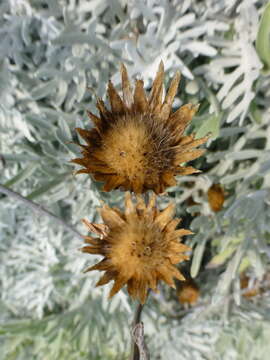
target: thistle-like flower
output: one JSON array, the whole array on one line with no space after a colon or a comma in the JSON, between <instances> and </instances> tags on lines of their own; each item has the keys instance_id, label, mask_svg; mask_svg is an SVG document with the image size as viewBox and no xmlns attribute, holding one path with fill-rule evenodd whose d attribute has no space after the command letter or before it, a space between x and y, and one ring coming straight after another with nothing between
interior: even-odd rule
<instances>
[{"instance_id":1,"label":"thistle-like flower","mask_svg":"<svg viewBox=\"0 0 270 360\"><path fill-rule=\"evenodd\" d=\"M88 236L84 237L87 245L80 250L86 253L103 255L104 258L97 264L86 269L85 272L95 270L106 271L95 286L100 286L114 280L114 284L110 292L110 296L116 294L120 289L126 285L129 295L133 298L137 298L144 304L147 294L147 290L150 289L157 291L157 284L160 279L166 282L169 286L174 287L174 278L181 280L186 280L175 265L190 258L184 253L191 249L179 241L183 235L193 234L190 230L176 228L181 219L173 218L175 205L171 203L163 211L159 211L156 206L155 195L151 197L148 204L144 203L143 197L139 195L135 204L133 203L130 193L126 193L125 202L125 210L123 213L117 209L104 205L101 209L101 214L104 224L97 224L91 223L84 219L83 221L88 228L90 232L94 233L99 236L95 238Z\"/></svg>"},{"instance_id":2,"label":"thistle-like flower","mask_svg":"<svg viewBox=\"0 0 270 360\"><path fill-rule=\"evenodd\" d=\"M204 149L194 149L208 140L207 136L200 139L195 139L195 134L187 136L183 135L185 129L190 122L198 107L188 104L181 107L176 111L172 113L172 106L177 90L180 79L180 72L176 73L164 98L163 96L164 66L161 62L149 96L145 93L142 80L136 80L134 92L132 91L125 66L121 65L122 85L123 98L122 99L110 81L108 85L108 96L110 103L110 111L106 108L104 103L101 99L97 99L97 107L99 111L99 117L89 111L88 114L95 126L89 130L77 128L77 131L87 144L82 146L82 157L71 160L84 167L76 173L90 173L95 180L105 182L103 190L108 191L118 188L141 193L151 189L156 193L162 193L166 187L176 185L175 176L191 174L199 171L190 166L184 168L183 163L197 158L203 154Z\"/></svg>"}]
</instances>

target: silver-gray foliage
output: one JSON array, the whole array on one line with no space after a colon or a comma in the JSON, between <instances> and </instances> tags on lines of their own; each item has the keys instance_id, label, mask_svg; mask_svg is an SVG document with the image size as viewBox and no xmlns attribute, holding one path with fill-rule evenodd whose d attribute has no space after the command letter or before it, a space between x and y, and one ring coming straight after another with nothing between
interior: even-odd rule
<instances>
[{"instance_id":1,"label":"silver-gray foliage","mask_svg":"<svg viewBox=\"0 0 270 360\"><path fill-rule=\"evenodd\" d=\"M179 178L178 186L169 189L168 194L177 204L177 213L195 215L190 225L196 235L187 241L194 248L190 274L196 278L201 288L200 302L192 309L184 311L165 287L150 303L144 317L150 352L154 359L268 359L269 350L269 291L251 301L241 298L240 271L248 271L250 278L269 283L270 195L270 83L265 54L260 55L262 38L258 38L260 22L263 13L270 10L266 0L130 0L6 0L0 4L0 183L41 204L82 233L87 233L80 221L84 216L91 220L98 220L96 209L102 199L121 207L123 196L118 190L109 195L101 192L100 184L94 183L86 176L73 176L74 167L69 162L79 151L72 141L76 139L74 128L89 126L85 110L94 109L95 95L104 96L108 78L118 84L120 80L118 72L120 62L125 62L132 77L139 76L149 85L162 58L168 79L180 68L182 75L181 89L174 106L187 102L201 103L201 110L191 124L200 137L212 131L212 139L208 142L209 151L197 164L206 170L200 175ZM0 331L1 359L61 359L126 359L129 352L129 328L133 305L123 290L112 301L107 301L108 287L94 288L97 274L82 275L82 269L96 260L77 251L81 244L68 230L44 215L37 214L16 200L0 194ZM206 193L214 182L225 186L226 199L223 209L216 213L211 210ZM270 35L270 25L260 31L260 37ZM165 205L169 198L162 196L161 205ZM187 205L190 198L196 203L192 206Z\"/></svg>"}]
</instances>

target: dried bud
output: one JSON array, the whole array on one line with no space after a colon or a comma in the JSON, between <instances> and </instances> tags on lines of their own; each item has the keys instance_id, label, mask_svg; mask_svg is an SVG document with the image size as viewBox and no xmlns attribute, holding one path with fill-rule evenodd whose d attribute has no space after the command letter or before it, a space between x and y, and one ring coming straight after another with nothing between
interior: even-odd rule
<instances>
[{"instance_id":1,"label":"dried bud","mask_svg":"<svg viewBox=\"0 0 270 360\"><path fill-rule=\"evenodd\" d=\"M209 189L207 194L208 196L208 201L212 211L217 212L221 210L223 206L223 204L225 200L225 194L223 189L220 184L213 184Z\"/></svg>"},{"instance_id":2,"label":"dried bud","mask_svg":"<svg viewBox=\"0 0 270 360\"><path fill-rule=\"evenodd\" d=\"M200 293L199 289L197 285L194 281L190 279L182 283L181 284L178 290L178 299L181 304L185 305L189 305L194 306L197 302L200 295Z\"/></svg>"}]
</instances>

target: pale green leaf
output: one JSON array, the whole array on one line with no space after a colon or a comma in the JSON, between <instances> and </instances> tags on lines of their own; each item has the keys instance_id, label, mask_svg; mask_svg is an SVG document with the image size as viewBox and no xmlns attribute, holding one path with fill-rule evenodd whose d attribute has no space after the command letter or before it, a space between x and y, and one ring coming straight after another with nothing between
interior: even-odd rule
<instances>
[{"instance_id":1,"label":"pale green leaf","mask_svg":"<svg viewBox=\"0 0 270 360\"><path fill-rule=\"evenodd\" d=\"M31 163L27 166L11 179L7 181L4 185L4 186L9 187L15 184L17 184L17 185L32 175L32 174L38 166L38 163Z\"/></svg>"},{"instance_id":2,"label":"pale green leaf","mask_svg":"<svg viewBox=\"0 0 270 360\"><path fill-rule=\"evenodd\" d=\"M191 274L192 278L195 278L197 275L199 271L201 264L204 251L206 244L207 239L205 239L198 243L193 253L192 263L191 268Z\"/></svg>"},{"instance_id":3,"label":"pale green leaf","mask_svg":"<svg viewBox=\"0 0 270 360\"><path fill-rule=\"evenodd\" d=\"M199 128L196 132L196 138L200 138L205 136L210 133L212 135L210 139L213 140L219 136L220 124L222 113L218 113L220 114L215 114L209 115L209 117L203 121L203 122Z\"/></svg>"},{"instance_id":4,"label":"pale green leaf","mask_svg":"<svg viewBox=\"0 0 270 360\"><path fill-rule=\"evenodd\" d=\"M69 175L71 175L68 173L66 173L59 176L55 179L47 182L43 185L37 189L31 192L27 197L27 199L32 200L37 198L41 196L58 185L62 182L63 182L65 178Z\"/></svg>"},{"instance_id":5,"label":"pale green leaf","mask_svg":"<svg viewBox=\"0 0 270 360\"><path fill-rule=\"evenodd\" d=\"M260 58L264 64L264 70L268 72L270 69L270 2L269 2L264 11L261 19L257 36L256 43L256 49L258 54Z\"/></svg>"}]
</instances>

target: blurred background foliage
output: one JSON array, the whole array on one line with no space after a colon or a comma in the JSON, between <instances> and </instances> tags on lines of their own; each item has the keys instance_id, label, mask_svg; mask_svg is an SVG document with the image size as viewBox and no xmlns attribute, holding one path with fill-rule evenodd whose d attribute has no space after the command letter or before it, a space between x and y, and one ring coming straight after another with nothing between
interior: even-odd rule
<instances>
[{"instance_id":1,"label":"blurred background foliage","mask_svg":"<svg viewBox=\"0 0 270 360\"><path fill-rule=\"evenodd\" d=\"M263 0L109 0L6 0L0 3L0 183L28 199L40 204L79 232L85 234L80 218L99 221L96 209L101 200L122 207L123 194L117 190L109 194L101 192L101 186L86 176L73 176L74 166L69 162L78 152L74 127L91 127L85 109L95 109L95 94L105 99L106 85L110 78L118 86L120 62L124 62L133 78L140 75L148 89L161 59L165 64L167 84L176 70L181 70L182 79L175 107L187 102L200 103L200 109L189 130L196 130L198 138L212 131L205 156L196 161L203 174L178 178L178 186L170 188L159 200L161 208L173 199L185 226L191 228L196 234L185 241L193 248L192 262L182 268L188 279L187 284L178 284L176 292L161 286L159 294L153 294L144 312L146 338L152 359L227 359L268 359L270 328L270 272L270 159L270 4ZM23 359L49 360L74 359L127 359L129 352L129 327L134 307L123 290L109 302L107 296L110 287L94 288L96 274L82 275L82 269L97 259L77 252L83 241L67 227L43 213L38 213L14 197L0 194L0 360Z\"/></svg>"}]
</instances>

